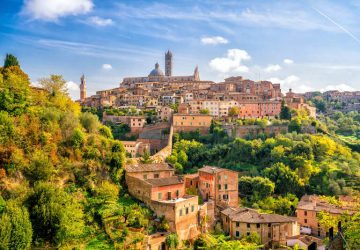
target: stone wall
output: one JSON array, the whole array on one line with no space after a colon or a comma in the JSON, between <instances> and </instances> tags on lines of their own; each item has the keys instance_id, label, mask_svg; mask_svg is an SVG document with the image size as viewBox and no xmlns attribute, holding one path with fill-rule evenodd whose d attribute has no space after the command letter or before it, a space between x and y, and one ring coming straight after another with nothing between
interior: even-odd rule
<instances>
[{"instance_id":1,"label":"stone wall","mask_svg":"<svg viewBox=\"0 0 360 250\"><path fill-rule=\"evenodd\" d=\"M267 126L264 128L259 127L261 126L255 125L246 125L242 126L230 125L223 125L223 127L227 134L231 137L237 137L244 138L249 135L257 136L258 135L263 133L269 136L272 136L280 134L287 133L288 131L288 126L286 125L275 125Z\"/></svg>"}]
</instances>

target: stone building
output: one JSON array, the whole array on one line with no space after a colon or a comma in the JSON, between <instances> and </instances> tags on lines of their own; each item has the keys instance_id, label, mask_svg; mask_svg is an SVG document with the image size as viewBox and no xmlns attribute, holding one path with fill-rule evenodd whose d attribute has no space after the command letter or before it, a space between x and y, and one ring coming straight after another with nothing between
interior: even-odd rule
<instances>
[{"instance_id":1,"label":"stone building","mask_svg":"<svg viewBox=\"0 0 360 250\"><path fill-rule=\"evenodd\" d=\"M83 74L80 79L80 101L84 101L86 98L86 82L85 77Z\"/></svg>"},{"instance_id":2,"label":"stone building","mask_svg":"<svg viewBox=\"0 0 360 250\"><path fill-rule=\"evenodd\" d=\"M296 210L296 214L298 221L302 228L302 230L307 231L306 229L310 229L310 233L315 236L322 237L326 237L328 232L324 228L320 227L320 224L318 223L317 214L322 211L327 212L333 216L337 216L346 213L350 214L354 214L354 205L350 203L345 203L345 205L338 206L329 203L325 200L318 196L314 195L304 195L299 202Z\"/></svg>"},{"instance_id":3,"label":"stone building","mask_svg":"<svg viewBox=\"0 0 360 250\"><path fill-rule=\"evenodd\" d=\"M293 109L304 109L308 112L310 117L316 117L316 108L311 106L306 103L305 102L303 96L292 92L292 89L289 89L289 90L284 98L285 102L287 106Z\"/></svg>"},{"instance_id":4,"label":"stone building","mask_svg":"<svg viewBox=\"0 0 360 250\"><path fill-rule=\"evenodd\" d=\"M159 216L164 216L169 223L171 233L172 232L176 232L181 240L186 240L193 239L199 235L198 226L198 197L193 195L186 195L184 181L182 177L174 175L174 169L169 165L165 163L158 163L156 164L142 164L130 165L126 167L126 173L125 177L129 192L134 197L142 201L154 211Z\"/></svg>"},{"instance_id":5,"label":"stone building","mask_svg":"<svg viewBox=\"0 0 360 250\"><path fill-rule=\"evenodd\" d=\"M236 208L230 207L220 212L223 230L230 235L233 239L237 239L243 236L249 235L252 233L257 233L260 237L261 243L268 247L272 246L276 247L286 244L287 237L291 237L300 234L300 229L296 218L274 214L268 214L260 213L255 210L247 208Z\"/></svg>"},{"instance_id":6,"label":"stone building","mask_svg":"<svg viewBox=\"0 0 360 250\"><path fill-rule=\"evenodd\" d=\"M144 155L146 152L150 154L150 143L148 143L137 140L138 141L121 141L127 153L133 158L138 157L136 156Z\"/></svg>"},{"instance_id":7,"label":"stone building","mask_svg":"<svg viewBox=\"0 0 360 250\"><path fill-rule=\"evenodd\" d=\"M174 114L172 123L174 130L174 132L185 131L185 132L198 130L202 133L208 133L211 125L212 119L213 119L211 115L195 114Z\"/></svg>"},{"instance_id":8,"label":"stone building","mask_svg":"<svg viewBox=\"0 0 360 250\"><path fill-rule=\"evenodd\" d=\"M232 207L236 207L239 205L238 182L238 172L222 168L211 166L204 166L198 170L199 181L198 184L199 191L204 201L213 200L215 204L215 207L221 209L229 206Z\"/></svg>"}]
</instances>

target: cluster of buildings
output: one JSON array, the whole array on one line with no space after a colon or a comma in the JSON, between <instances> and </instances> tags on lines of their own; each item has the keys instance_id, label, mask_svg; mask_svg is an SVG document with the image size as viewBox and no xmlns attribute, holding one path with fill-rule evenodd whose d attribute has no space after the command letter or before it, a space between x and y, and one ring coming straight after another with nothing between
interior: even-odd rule
<instances>
[{"instance_id":1,"label":"cluster of buildings","mask_svg":"<svg viewBox=\"0 0 360 250\"><path fill-rule=\"evenodd\" d=\"M143 202L155 212L157 216L165 218L169 225L169 231L177 234L180 240L194 240L202 233L214 228L215 224L219 223L226 234L237 240L254 232L259 235L261 242L266 248L284 246L293 246L297 244L306 249L325 249L322 240L316 237L325 237L328 233L318 225L316 214L320 211L326 211L334 216L351 211L351 206L341 207L329 204L317 196L303 196L296 210L296 217L285 216L276 214L261 213L254 209L239 207L238 178L238 173L231 170L210 166L205 166L199 169L197 173L179 176L175 174L174 168L170 164L164 163L152 163L150 164L134 164L126 166L126 182L131 195ZM158 233L149 238L147 249L157 249L165 240L165 236L160 241ZM155 237L157 241L152 245L151 237ZM308 248L312 246L318 248Z\"/></svg>"},{"instance_id":2,"label":"cluster of buildings","mask_svg":"<svg viewBox=\"0 0 360 250\"><path fill-rule=\"evenodd\" d=\"M337 90L330 90L332 91L327 91L322 93L316 92L307 92L303 95L305 100L310 100L314 98L327 101L327 102L331 104L327 108L326 113L332 113L336 111L337 110L339 110L343 112L358 111L360 110L360 91L347 91L341 92Z\"/></svg>"},{"instance_id":3,"label":"cluster of buildings","mask_svg":"<svg viewBox=\"0 0 360 250\"><path fill-rule=\"evenodd\" d=\"M165 53L165 75L157 62L154 69L150 72L148 76L138 77L128 77L124 78L119 87L107 90L97 91L95 95L88 97L86 95L86 84L84 76L81 77L80 92L80 101L82 106L120 108L135 107L139 109L155 109L159 115L160 120L170 120L173 110L166 111L162 108L177 104L185 113L194 115L206 113L217 119L225 118L231 116L235 116L239 118L255 118L278 117L281 110L281 103L283 99L293 108L304 108L309 110L310 115L315 116L315 109L304 103L304 98L300 95L296 95L291 92L284 97L281 92L280 84L276 84L269 81L254 81L246 79L240 76L226 78L223 82L217 83L210 81L204 81L200 79L199 67L195 67L193 74L186 76L173 76L173 54L169 51ZM236 114L230 114L230 109L236 106Z\"/></svg>"}]
</instances>

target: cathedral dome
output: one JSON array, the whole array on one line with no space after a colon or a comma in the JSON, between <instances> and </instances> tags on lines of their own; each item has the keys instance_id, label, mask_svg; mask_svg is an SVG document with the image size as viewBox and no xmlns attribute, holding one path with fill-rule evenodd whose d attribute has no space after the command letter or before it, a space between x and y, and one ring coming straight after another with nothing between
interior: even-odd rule
<instances>
[{"instance_id":1,"label":"cathedral dome","mask_svg":"<svg viewBox=\"0 0 360 250\"><path fill-rule=\"evenodd\" d=\"M160 68L158 63L155 64L155 69L154 69L150 72L149 76L164 76L164 74Z\"/></svg>"}]
</instances>

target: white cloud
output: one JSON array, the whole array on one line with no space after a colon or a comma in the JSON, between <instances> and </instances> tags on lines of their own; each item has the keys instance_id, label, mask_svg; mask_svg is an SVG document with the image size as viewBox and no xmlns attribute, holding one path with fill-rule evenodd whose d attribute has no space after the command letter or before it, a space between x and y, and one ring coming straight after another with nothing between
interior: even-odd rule
<instances>
[{"instance_id":1,"label":"white cloud","mask_svg":"<svg viewBox=\"0 0 360 250\"><path fill-rule=\"evenodd\" d=\"M264 69L265 71L270 73L271 72L275 72L281 70L282 68L280 65L276 64L271 64L269 65Z\"/></svg>"},{"instance_id":2,"label":"white cloud","mask_svg":"<svg viewBox=\"0 0 360 250\"><path fill-rule=\"evenodd\" d=\"M67 82L66 83L67 89L70 91L77 91L79 90L79 86L74 82L73 81L69 81Z\"/></svg>"},{"instance_id":3,"label":"white cloud","mask_svg":"<svg viewBox=\"0 0 360 250\"><path fill-rule=\"evenodd\" d=\"M210 45L227 44L228 42L229 41L225 38L220 36L214 36L212 37L203 37L201 40L202 43L206 45Z\"/></svg>"},{"instance_id":4,"label":"white cloud","mask_svg":"<svg viewBox=\"0 0 360 250\"><path fill-rule=\"evenodd\" d=\"M91 11L94 5L92 0L25 0L22 12L31 16L32 18L41 20L50 21L57 21L61 17L70 15L74 15L85 14Z\"/></svg>"},{"instance_id":5,"label":"white cloud","mask_svg":"<svg viewBox=\"0 0 360 250\"><path fill-rule=\"evenodd\" d=\"M281 85L282 92L285 93L291 88L294 92L301 93L302 93L315 90L314 88L309 86L305 84L300 83L300 79L298 76L294 75L290 75L282 79L275 77L273 77L269 79L268 80L274 83L280 83Z\"/></svg>"},{"instance_id":6,"label":"white cloud","mask_svg":"<svg viewBox=\"0 0 360 250\"><path fill-rule=\"evenodd\" d=\"M289 65L294 63L295 62L291 59L285 59L284 58L283 63Z\"/></svg>"},{"instance_id":7,"label":"white cloud","mask_svg":"<svg viewBox=\"0 0 360 250\"><path fill-rule=\"evenodd\" d=\"M226 57L221 57L215 58L210 61L209 65L212 69L221 73L237 72L239 73L248 72L249 68L241 63L244 61L252 59L251 58L249 54L244 50L238 49L228 49Z\"/></svg>"},{"instance_id":8,"label":"white cloud","mask_svg":"<svg viewBox=\"0 0 360 250\"><path fill-rule=\"evenodd\" d=\"M112 19L106 19L96 16L92 16L94 17L90 17L89 20L90 23L95 25L98 26L103 26L101 27L113 25L114 23Z\"/></svg>"},{"instance_id":9,"label":"white cloud","mask_svg":"<svg viewBox=\"0 0 360 250\"><path fill-rule=\"evenodd\" d=\"M111 70L112 69L112 65L110 64L103 64L102 67L102 69L107 70Z\"/></svg>"},{"instance_id":10,"label":"white cloud","mask_svg":"<svg viewBox=\"0 0 360 250\"><path fill-rule=\"evenodd\" d=\"M338 85L329 85L322 89L321 88L321 92L332 90L345 91L354 91L356 90L352 87L346 84L340 84Z\"/></svg>"}]
</instances>

